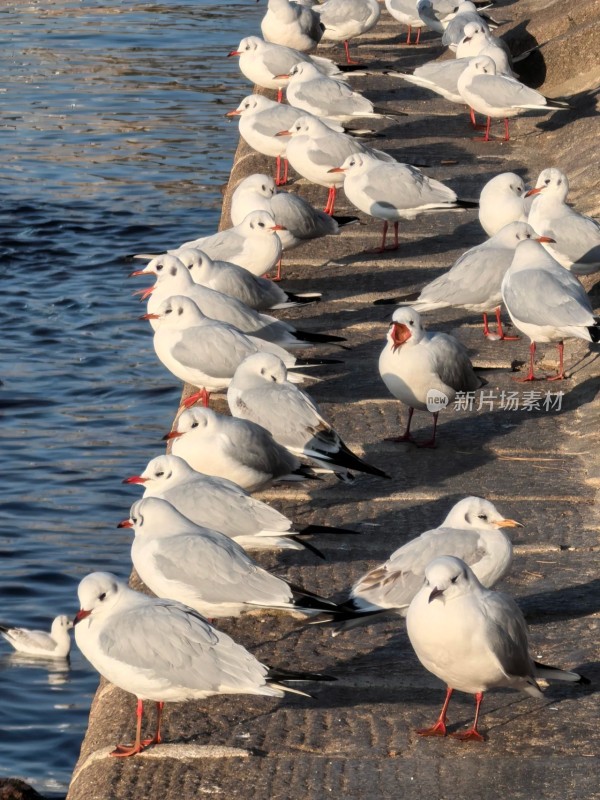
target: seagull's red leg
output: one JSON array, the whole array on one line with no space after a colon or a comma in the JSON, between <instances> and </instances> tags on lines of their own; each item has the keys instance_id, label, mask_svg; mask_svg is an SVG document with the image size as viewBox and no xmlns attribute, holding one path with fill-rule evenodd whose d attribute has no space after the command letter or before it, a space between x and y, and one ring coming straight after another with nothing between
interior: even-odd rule
<instances>
[{"instance_id":1,"label":"seagull's red leg","mask_svg":"<svg viewBox=\"0 0 600 800\"><path fill-rule=\"evenodd\" d=\"M447 687L445 700L436 723L432 727L424 729L419 729L415 732L422 736L445 736L447 733L446 724L447 718L446 714L453 691L453 688Z\"/></svg>"},{"instance_id":2,"label":"seagull's red leg","mask_svg":"<svg viewBox=\"0 0 600 800\"><path fill-rule=\"evenodd\" d=\"M502 324L501 315L501 308L502 307L498 306L495 311L496 315L497 329L497 333L501 341L516 341L521 338L518 336L508 336L504 333Z\"/></svg>"},{"instance_id":3,"label":"seagull's red leg","mask_svg":"<svg viewBox=\"0 0 600 800\"><path fill-rule=\"evenodd\" d=\"M277 269L276 276L272 279L274 282L278 282L281 280L282 262L282 258L280 258L277 263Z\"/></svg>"},{"instance_id":4,"label":"seagull's red leg","mask_svg":"<svg viewBox=\"0 0 600 800\"><path fill-rule=\"evenodd\" d=\"M535 376L534 371L534 358L536 350L536 343L532 341L530 345L530 366L528 374L525 378L515 378L516 382L524 382L541 380Z\"/></svg>"},{"instance_id":5,"label":"seagull's red leg","mask_svg":"<svg viewBox=\"0 0 600 800\"><path fill-rule=\"evenodd\" d=\"M138 698L136 713L137 720L136 727L136 738L134 744L130 746L124 745L118 745L109 755L116 757L129 757L141 752L145 748L141 741L141 729L143 713L143 701Z\"/></svg>"},{"instance_id":6,"label":"seagull's red leg","mask_svg":"<svg viewBox=\"0 0 600 800\"><path fill-rule=\"evenodd\" d=\"M509 131L509 119L505 117L504 121L505 129L505 134L504 138L505 142L510 140Z\"/></svg>"},{"instance_id":7,"label":"seagull's red leg","mask_svg":"<svg viewBox=\"0 0 600 800\"><path fill-rule=\"evenodd\" d=\"M399 233L398 235L399 222L397 221L395 222L394 223L394 243L389 249L394 251L398 250L399 246Z\"/></svg>"},{"instance_id":8,"label":"seagull's red leg","mask_svg":"<svg viewBox=\"0 0 600 800\"><path fill-rule=\"evenodd\" d=\"M415 43L416 44L418 45L420 41L421 26L417 29L417 33Z\"/></svg>"},{"instance_id":9,"label":"seagull's red leg","mask_svg":"<svg viewBox=\"0 0 600 800\"><path fill-rule=\"evenodd\" d=\"M564 344L562 341L558 343L559 361L559 368L557 374L553 376L547 377L547 380L552 381L561 380L565 379L563 359L564 359Z\"/></svg>"},{"instance_id":10,"label":"seagull's red leg","mask_svg":"<svg viewBox=\"0 0 600 800\"><path fill-rule=\"evenodd\" d=\"M281 87L278 88L277 98L277 102L280 103L282 102L283 98L283 88Z\"/></svg>"},{"instance_id":11,"label":"seagull's red leg","mask_svg":"<svg viewBox=\"0 0 600 800\"><path fill-rule=\"evenodd\" d=\"M476 119L474 109L471 107L469 107L470 115L470 119L472 127L476 130L485 130L485 125L481 125L476 122Z\"/></svg>"},{"instance_id":12,"label":"seagull's red leg","mask_svg":"<svg viewBox=\"0 0 600 800\"><path fill-rule=\"evenodd\" d=\"M281 185L280 180L281 182L281 157L279 154L276 158L276 176L275 180L276 186L277 186Z\"/></svg>"},{"instance_id":13,"label":"seagull's red leg","mask_svg":"<svg viewBox=\"0 0 600 800\"><path fill-rule=\"evenodd\" d=\"M413 407L409 407L408 411L408 415L407 424L404 434L398 437L394 437L386 438L385 441L396 442L394 443L409 442L415 441L410 433L410 427L412 418L414 411Z\"/></svg>"},{"instance_id":14,"label":"seagull's red leg","mask_svg":"<svg viewBox=\"0 0 600 800\"><path fill-rule=\"evenodd\" d=\"M409 45L411 44L411 35L412 29L410 23L408 26L407 38L406 39L406 44Z\"/></svg>"},{"instance_id":15,"label":"seagull's red leg","mask_svg":"<svg viewBox=\"0 0 600 800\"><path fill-rule=\"evenodd\" d=\"M160 744L162 741L160 730L163 709L164 707L164 702L160 701L156 703L156 729L154 737L142 741L143 748L155 744Z\"/></svg>"},{"instance_id":16,"label":"seagull's red leg","mask_svg":"<svg viewBox=\"0 0 600 800\"><path fill-rule=\"evenodd\" d=\"M326 206L324 211L331 216L334 212L335 206L335 202L337 190L335 186L331 186L329 190L328 198Z\"/></svg>"},{"instance_id":17,"label":"seagull's red leg","mask_svg":"<svg viewBox=\"0 0 600 800\"><path fill-rule=\"evenodd\" d=\"M210 393L205 390L207 389L203 388L194 393L181 402L181 406L187 408L185 409L192 407L196 402L201 401L204 407L209 407L209 403Z\"/></svg>"},{"instance_id":18,"label":"seagull's red leg","mask_svg":"<svg viewBox=\"0 0 600 800\"><path fill-rule=\"evenodd\" d=\"M487 337L491 335L491 332L489 328L488 321L488 316L486 312L483 312L483 333L484 337Z\"/></svg>"},{"instance_id":19,"label":"seagull's red leg","mask_svg":"<svg viewBox=\"0 0 600 800\"><path fill-rule=\"evenodd\" d=\"M417 443L418 447L423 448L435 448L437 423L439 412L433 412L433 430L431 439L421 443Z\"/></svg>"},{"instance_id":20,"label":"seagull's red leg","mask_svg":"<svg viewBox=\"0 0 600 800\"><path fill-rule=\"evenodd\" d=\"M483 736L477 731L477 727L481 703L483 699L483 692L477 692L475 696L476 698L476 709L474 722L471 728L464 732L459 732L451 734L453 737L462 741L468 741L472 740L479 741L485 741Z\"/></svg>"},{"instance_id":21,"label":"seagull's red leg","mask_svg":"<svg viewBox=\"0 0 600 800\"><path fill-rule=\"evenodd\" d=\"M359 64L360 62L355 61L350 58L349 49L349 44L348 40L344 40L344 46L347 60L347 64Z\"/></svg>"}]
</instances>

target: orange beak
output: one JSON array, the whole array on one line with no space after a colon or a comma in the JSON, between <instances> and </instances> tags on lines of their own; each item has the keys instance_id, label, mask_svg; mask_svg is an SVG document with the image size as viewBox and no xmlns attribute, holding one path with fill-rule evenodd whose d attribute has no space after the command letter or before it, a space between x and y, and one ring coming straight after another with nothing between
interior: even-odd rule
<instances>
[{"instance_id":1,"label":"orange beak","mask_svg":"<svg viewBox=\"0 0 600 800\"><path fill-rule=\"evenodd\" d=\"M291 133L289 130L284 130L275 134L276 137L288 136L292 134Z\"/></svg>"},{"instance_id":2,"label":"orange beak","mask_svg":"<svg viewBox=\"0 0 600 800\"><path fill-rule=\"evenodd\" d=\"M291 75L287 74L280 74L273 77L277 80L278 79L289 79Z\"/></svg>"},{"instance_id":3,"label":"orange beak","mask_svg":"<svg viewBox=\"0 0 600 800\"><path fill-rule=\"evenodd\" d=\"M525 193L524 197L527 197L535 195L540 193L545 187L546 186L541 186L543 187L539 187L531 189Z\"/></svg>"},{"instance_id":4,"label":"orange beak","mask_svg":"<svg viewBox=\"0 0 600 800\"><path fill-rule=\"evenodd\" d=\"M160 315L151 313L147 313L139 317L140 321L141 320L161 319Z\"/></svg>"},{"instance_id":5,"label":"orange beak","mask_svg":"<svg viewBox=\"0 0 600 800\"><path fill-rule=\"evenodd\" d=\"M127 484L144 484L148 479L141 476L132 476L127 478L123 479L122 483Z\"/></svg>"},{"instance_id":6,"label":"orange beak","mask_svg":"<svg viewBox=\"0 0 600 800\"><path fill-rule=\"evenodd\" d=\"M555 240L550 237L544 236L539 236L536 241L540 242L541 243L556 243L556 240Z\"/></svg>"},{"instance_id":7,"label":"orange beak","mask_svg":"<svg viewBox=\"0 0 600 800\"><path fill-rule=\"evenodd\" d=\"M127 519L123 520L117 524L117 528L134 528L133 523L129 520L131 519Z\"/></svg>"},{"instance_id":8,"label":"orange beak","mask_svg":"<svg viewBox=\"0 0 600 800\"><path fill-rule=\"evenodd\" d=\"M137 270L132 272L131 272L128 277L133 277L151 274L157 274L155 273L150 273L145 270Z\"/></svg>"},{"instance_id":9,"label":"orange beak","mask_svg":"<svg viewBox=\"0 0 600 800\"><path fill-rule=\"evenodd\" d=\"M74 626L79 622L87 617L91 614L91 610L86 610L81 609L77 613L73 621Z\"/></svg>"},{"instance_id":10,"label":"orange beak","mask_svg":"<svg viewBox=\"0 0 600 800\"><path fill-rule=\"evenodd\" d=\"M241 115L241 111L240 111L236 109L228 112L223 116L228 117L232 117L236 116Z\"/></svg>"},{"instance_id":11,"label":"orange beak","mask_svg":"<svg viewBox=\"0 0 600 800\"><path fill-rule=\"evenodd\" d=\"M345 168L340 167L336 167L328 170L328 173L341 173L346 171Z\"/></svg>"},{"instance_id":12,"label":"orange beak","mask_svg":"<svg viewBox=\"0 0 600 800\"><path fill-rule=\"evenodd\" d=\"M275 225L270 227L270 230L275 231L282 230L286 230L288 229L284 226L277 224Z\"/></svg>"},{"instance_id":13,"label":"orange beak","mask_svg":"<svg viewBox=\"0 0 600 800\"><path fill-rule=\"evenodd\" d=\"M236 50L235 50L228 52L228 57L239 56L241 55L241 52Z\"/></svg>"},{"instance_id":14,"label":"orange beak","mask_svg":"<svg viewBox=\"0 0 600 800\"><path fill-rule=\"evenodd\" d=\"M180 437L184 435L184 433L176 431L172 431L162 437L164 442L165 441L169 441L176 438Z\"/></svg>"}]
</instances>

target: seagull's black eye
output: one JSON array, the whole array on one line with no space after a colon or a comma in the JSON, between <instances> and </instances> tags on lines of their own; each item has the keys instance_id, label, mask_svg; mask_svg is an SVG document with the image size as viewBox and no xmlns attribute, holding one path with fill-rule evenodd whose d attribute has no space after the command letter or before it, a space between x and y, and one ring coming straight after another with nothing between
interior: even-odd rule
<instances>
[{"instance_id":1,"label":"seagull's black eye","mask_svg":"<svg viewBox=\"0 0 600 800\"><path fill-rule=\"evenodd\" d=\"M162 477L164 474L164 472L160 471L155 473L155 477Z\"/></svg>"},{"instance_id":2,"label":"seagull's black eye","mask_svg":"<svg viewBox=\"0 0 600 800\"><path fill-rule=\"evenodd\" d=\"M549 185L551 181L549 180L551 179L547 179L544 181L545 185Z\"/></svg>"},{"instance_id":3,"label":"seagull's black eye","mask_svg":"<svg viewBox=\"0 0 600 800\"><path fill-rule=\"evenodd\" d=\"M414 320L410 319L412 320L409 320L408 324L411 325L415 324L414 323Z\"/></svg>"},{"instance_id":4,"label":"seagull's black eye","mask_svg":"<svg viewBox=\"0 0 600 800\"><path fill-rule=\"evenodd\" d=\"M456 576L452 578L451 581L452 584L455 584L458 578L458 576Z\"/></svg>"},{"instance_id":5,"label":"seagull's black eye","mask_svg":"<svg viewBox=\"0 0 600 800\"><path fill-rule=\"evenodd\" d=\"M157 272L163 271L162 270L164 265L160 264L156 266Z\"/></svg>"},{"instance_id":6,"label":"seagull's black eye","mask_svg":"<svg viewBox=\"0 0 600 800\"><path fill-rule=\"evenodd\" d=\"M168 308L165 310L165 314L169 314L172 313L173 308Z\"/></svg>"},{"instance_id":7,"label":"seagull's black eye","mask_svg":"<svg viewBox=\"0 0 600 800\"><path fill-rule=\"evenodd\" d=\"M488 518L487 515L483 514L481 514L477 516L479 519L487 521Z\"/></svg>"},{"instance_id":8,"label":"seagull's black eye","mask_svg":"<svg viewBox=\"0 0 600 800\"><path fill-rule=\"evenodd\" d=\"M191 424L191 428L193 429L198 427L199 423L195 421Z\"/></svg>"},{"instance_id":9,"label":"seagull's black eye","mask_svg":"<svg viewBox=\"0 0 600 800\"><path fill-rule=\"evenodd\" d=\"M267 190L266 186L262 185L262 188L261 186L262 191L266 192Z\"/></svg>"},{"instance_id":10,"label":"seagull's black eye","mask_svg":"<svg viewBox=\"0 0 600 800\"><path fill-rule=\"evenodd\" d=\"M270 376L272 381L275 382L277 381L277 379L275 375L272 375Z\"/></svg>"},{"instance_id":11,"label":"seagull's black eye","mask_svg":"<svg viewBox=\"0 0 600 800\"><path fill-rule=\"evenodd\" d=\"M244 106L244 108L248 109L249 107L250 109L250 103L246 103Z\"/></svg>"},{"instance_id":12,"label":"seagull's black eye","mask_svg":"<svg viewBox=\"0 0 600 800\"><path fill-rule=\"evenodd\" d=\"M98 598L99 601L103 601L106 597L106 593L105 592L101 594L100 594Z\"/></svg>"},{"instance_id":13,"label":"seagull's black eye","mask_svg":"<svg viewBox=\"0 0 600 800\"><path fill-rule=\"evenodd\" d=\"M259 227L264 228L265 226L265 224L261 222L259 222L258 225Z\"/></svg>"}]
</instances>

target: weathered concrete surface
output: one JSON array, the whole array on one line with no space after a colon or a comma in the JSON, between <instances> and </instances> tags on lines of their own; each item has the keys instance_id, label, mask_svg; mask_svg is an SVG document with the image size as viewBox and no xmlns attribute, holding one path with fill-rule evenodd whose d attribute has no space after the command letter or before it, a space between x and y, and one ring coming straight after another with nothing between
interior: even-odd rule
<instances>
[{"instance_id":1,"label":"weathered concrete surface","mask_svg":"<svg viewBox=\"0 0 600 800\"><path fill-rule=\"evenodd\" d=\"M106 757L107 748L133 734L134 698L103 684L92 707L90 725L69 793L69 800L195 798L206 795L259 800L345 798L553 798L598 798L597 720L599 581L597 576L599 513L594 501L600 478L597 350L578 342L567 343L568 382L515 385L511 371L527 361L528 342L492 343L482 339L478 320L456 309L427 316L428 326L453 332L469 347L476 364L496 368L486 375L496 405L467 412L449 409L441 415L439 448L429 451L383 441L398 432L403 409L387 393L378 376L377 363L391 309L371 305L376 297L415 290L449 266L462 251L484 239L474 212L437 214L401 225L402 248L397 254L365 255L361 251L379 243L379 224L364 218L341 236L297 249L285 260L285 286L323 290L324 302L287 313L304 327L346 335L350 351L329 350L346 361L309 389L350 446L393 476L390 481L360 475L352 487L331 479L298 488L273 488L262 495L302 525L316 521L356 527L362 536L318 539L329 560L318 563L309 552L260 556L261 562L315 591L339 596L365 569L386 558L394 548L440 521L454 501L467 493L486 496L527 526L515 535L516 555L512 573L502 587L518 598L530 622L534 654L549 663L577 668L593 680L591 688L553 685L541 701L510 691L490 693L483 704L482 726L490 740L482 745L418 738L413 729L433 721L443 698L443 687L415 660L402 623L385 622L331 639L326 629L302 627L288 617L260 613L221 626L268 664L331 672L339 682L312 688L313 700L290 696L283 702L251 697L225 697L166 707L164 734L170 745L126 761ZM517 170L531 180L547 165L561 164L571 179L573 203L590 214L599 211L600 185L591 88L598 75L597 10L592 2L579 2L565 14L564 3L535 1L503 6L502 17L532 21L525 27L544 47L531 68L546 94L576 94L574 111L514 121L512 143L473 143L464 111L421 90L381 76L354 79L355 85L378 103L408 111L409 116L379 125L386 137L375 143L401 159L431 166L428 171L466 196L475 197L484 182L499 171ZM397 28L387 17L358 50L374 69L388 65L403 69L438 56L441 47L431 34L417 47L400 47ZM499 410L500 393L565 391L560 411ZM240 145L225 198L223 224L227 224L230 194L237 182L253 171L271 171L270 163ZM472 699L460 694L451 706L451 723L464 726L472 717ZM322 204L326 190L297 181L290 188ZM505 26L521 50L531 45L523 23ZM415 431L428 436L429 415L415 414ZM543 370L555 366L555 348L543 347ZM352 214L342 194L339 210Z\"/></svg>"}]
</instances>

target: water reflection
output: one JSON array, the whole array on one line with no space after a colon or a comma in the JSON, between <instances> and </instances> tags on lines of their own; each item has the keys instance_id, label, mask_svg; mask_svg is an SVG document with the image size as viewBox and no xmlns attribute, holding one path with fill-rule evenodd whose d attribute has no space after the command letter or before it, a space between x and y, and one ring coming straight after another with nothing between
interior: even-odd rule
<instances>
[{"instance_id":1,"label":"water reflection","mask_svg":"<svg viewBox=\"0 0 600 800\"><path fill-rule=\"evenodd\" d=\"M250 29L257 30L260 10L246 2L221 4L195 0L153 4L126 0L3 2L0 7L0 92L2 99L0 182L0 272L4 294L0 312L3 340L0 355L0 599L3 621L43 629L51 615L77 611L76 584L89 570L102 569L128 576L130 537L114 528L136 497L121 481L163 450L162 435L169 428L180 389L154 358L149 330L138 320L139 304L132 297L125 254L162 248L212 230L217 224L223 183L227 180L237 133L222 117L223 103L233 108L248 91L226 54ZM22 777L47 795L64 793L79 747L97 677L75 649L68 664L27 663L13 654L0 655L4 699L0 732L0 776Z\"/></svg>"}]
</instances>

